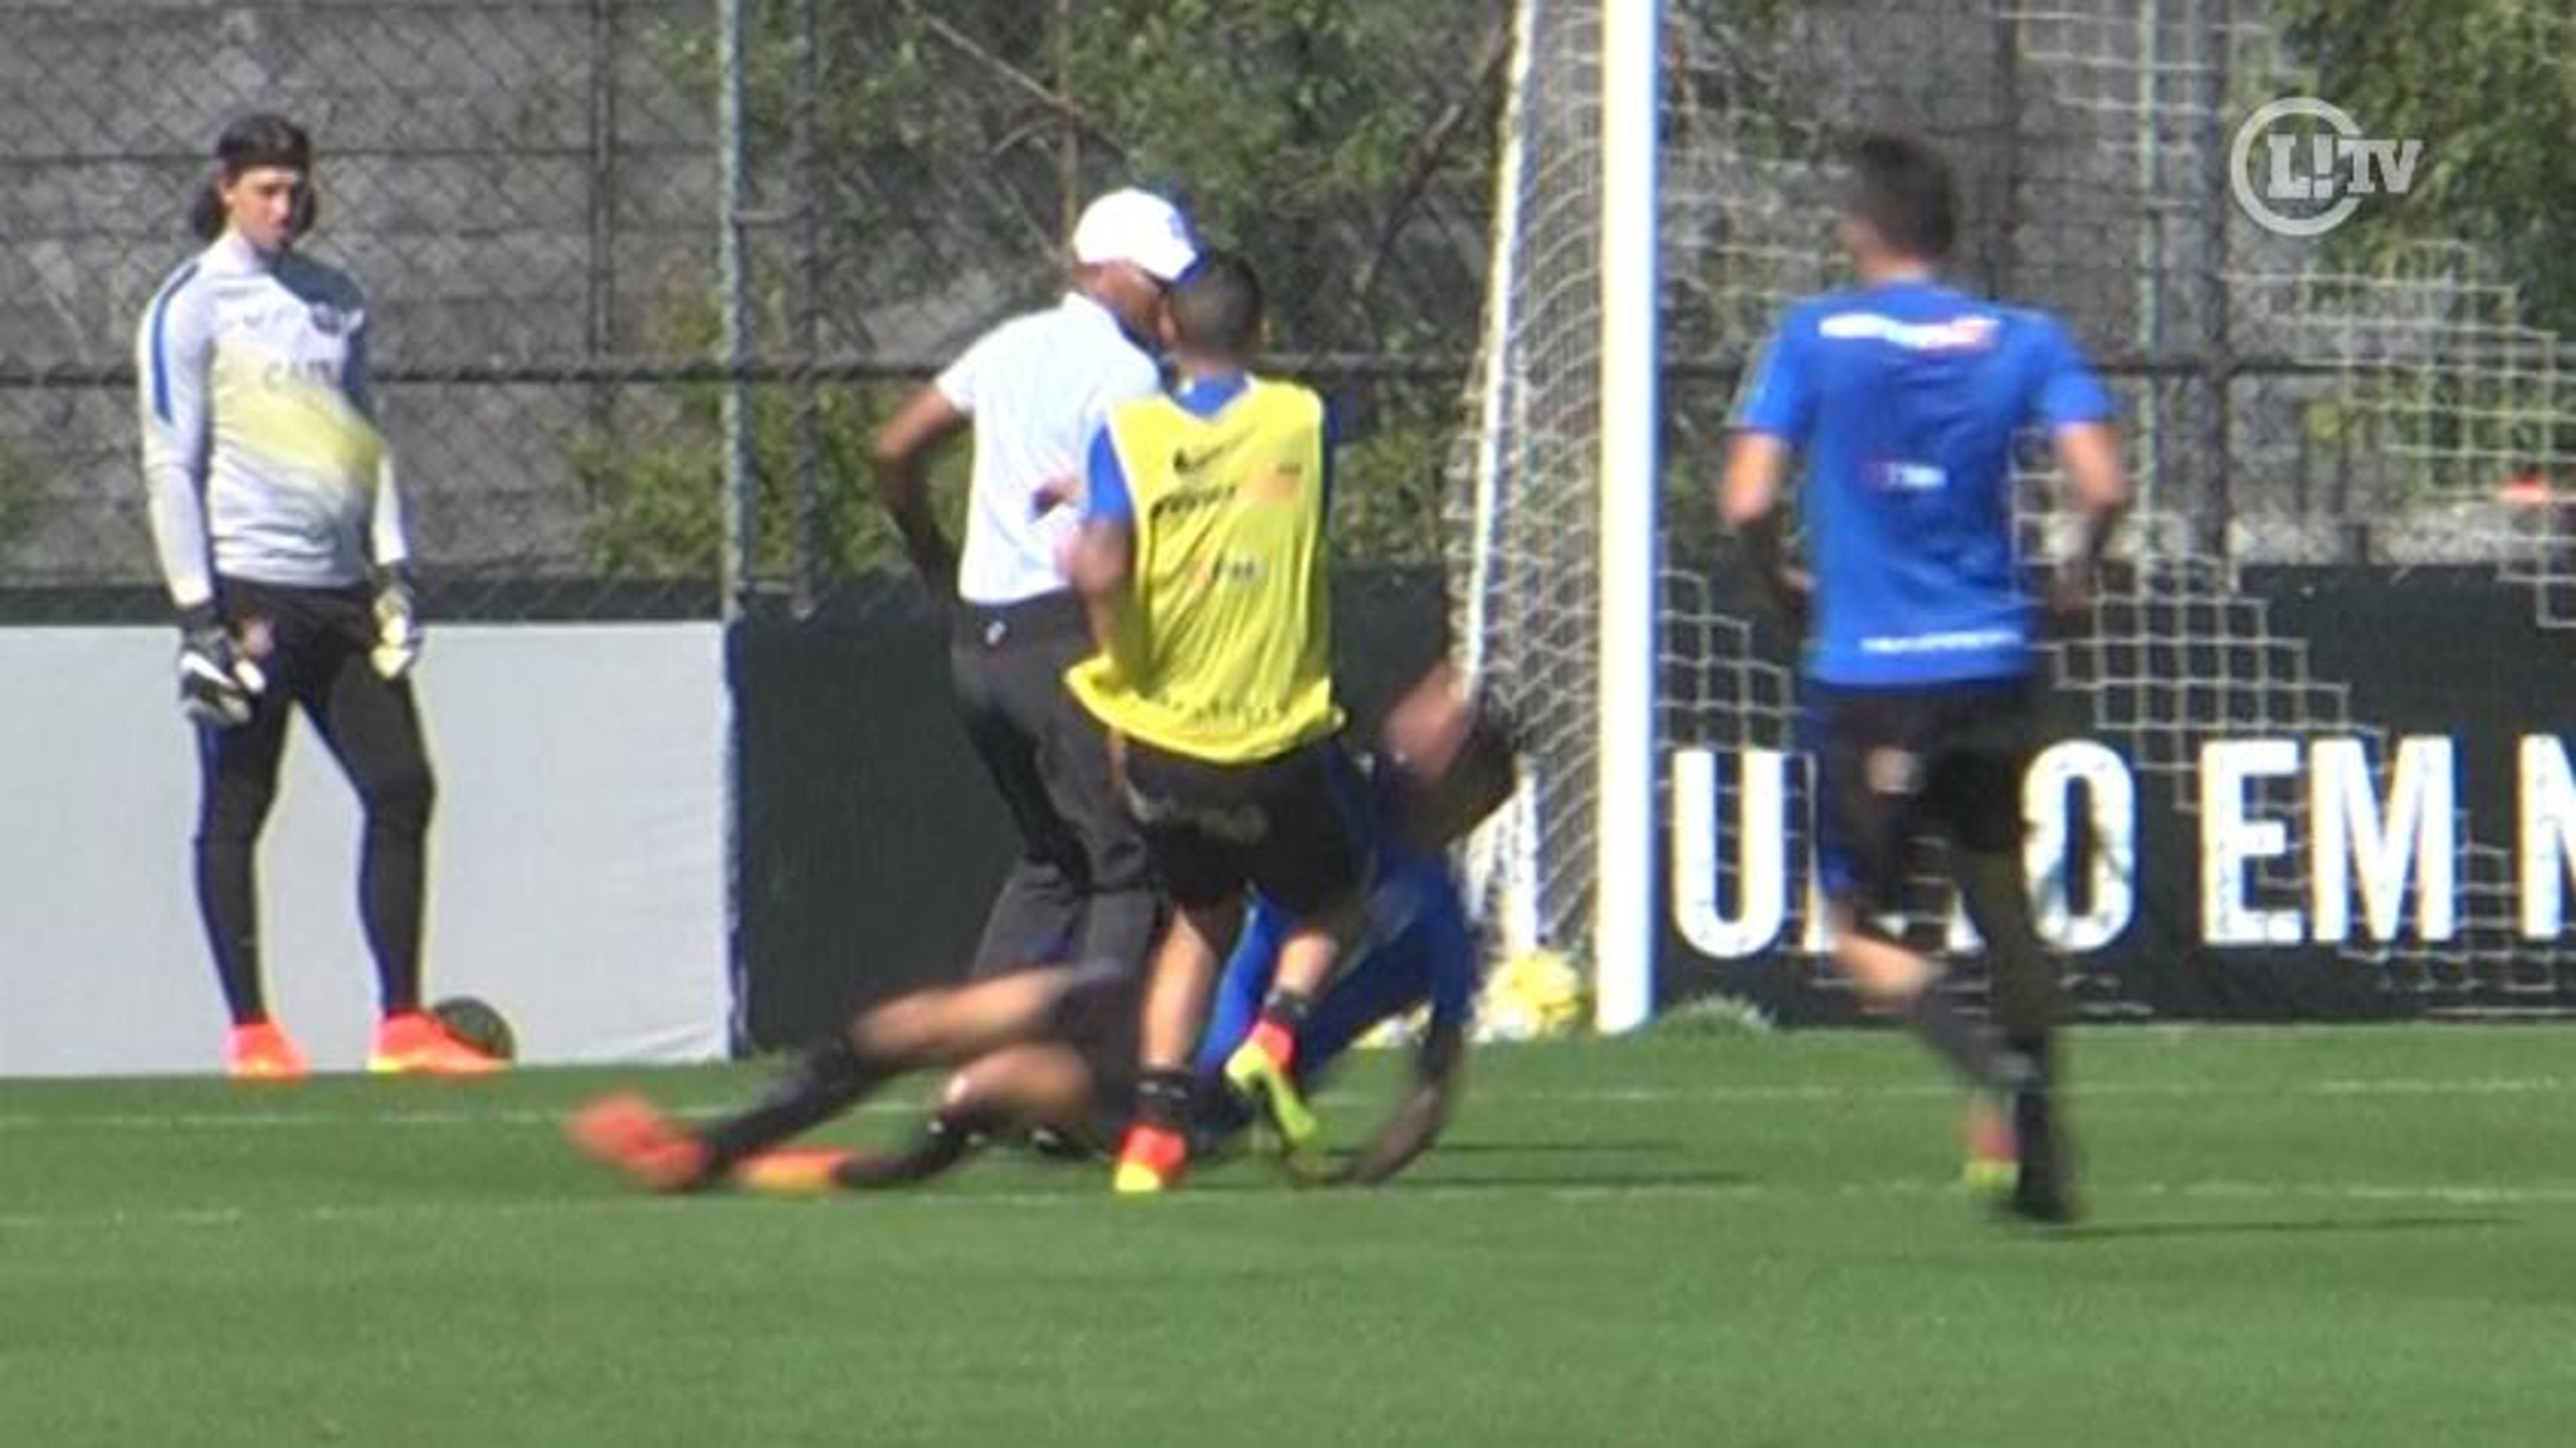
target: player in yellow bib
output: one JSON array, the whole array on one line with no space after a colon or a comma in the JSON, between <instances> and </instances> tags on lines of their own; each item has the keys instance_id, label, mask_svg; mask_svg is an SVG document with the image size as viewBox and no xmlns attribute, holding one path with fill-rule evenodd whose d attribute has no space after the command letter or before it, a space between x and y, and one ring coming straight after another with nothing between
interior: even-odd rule
<instances>
[{"instance_id":1,"label":"player in yellow bib","mask_svg":"<svg viewBox=\"0 0 2576 1448\"><path fill-rule=\"evenodd\" d=\"M1192 1050L1204 1022L1221 948L1236 937L1248 889L1257 889L1293 921L1260 1023L1224 1072L1264 1113L1291 1151L1309 1145L1317 1127L1291 1083L1296 1034L1354 916L1367 865L1357 778L1337 739L1345 717L1332 688L1326 528L1328 441L1324 404L1313 391L1248 372L1264 328L1260 283L1241 258L1210 250L1168 296L1163 330L1182 383L1174 393L1117 406L1090 448L1084 522L1069 573L1091 606L1101 650L1067 675L1074 696L1122 742L1125 793L1176 908L1148 980L1140 1042L1137 1116L1122 1142L1114 1185L1121 1192L1156 1192L1176 1183L1186 1163Z\"/></svg>"}]
</instances>

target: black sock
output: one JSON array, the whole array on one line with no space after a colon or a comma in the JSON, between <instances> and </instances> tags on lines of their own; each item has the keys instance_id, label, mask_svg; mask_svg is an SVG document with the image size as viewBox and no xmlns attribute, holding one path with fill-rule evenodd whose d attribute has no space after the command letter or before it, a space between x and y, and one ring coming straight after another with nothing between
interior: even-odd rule
<instances>
[{"instance_id":1,"label":"black sock","mask_svg":"<svg viewBox=\"0 0 2576 1448\"><path fill-rule=\"evenodd\" d=\"M1984 1090L1998 1090L2003 1078L1991 1038L1981 1025L1962 1014L1935 986L1927 985L1905 1006L1904 1017L1913 1032L1973 1085Z\"/></svg>"},{"instance_id":2,"label":"black sock","mask_svg":"<svg viewBox=\"0 0 2576 1448\"><path fill-rule=\"evenodd\" d=\"M754 1106L699 1131L698 1138L708 1153L705 1174L714 1177L745 1157L786 1140L850 1108L883 1079L844 1041L837 1039L811 1051Z\"/></svg>"},{"instance_id":3,"label":"black sock","mask_svg":"<svg viewBox=\"0 0 2576 1448\"><path fill-rule=\"evenodd\" d=\"M1280 987L1269 991L1260 1012L1260 1019L1279 1026L1293 1035L1301 1032L1312 1009L1312 1000L1302 992Z\"/></svg>"},{"instance_id":4,"label":"black sock","mask_svg":"<svg viewBox=\"0 0 2576 1448\"><path fill-rule=\"evenodd\" d=\"M1189 1125L1192 1085L1190 1073L1180 1070L1158 1070L1143 1073L1136 1090L1136 1114L1139 1122L1146 1126L1175 1133L1185 1133Z\"/></svg>"},{"instance_id":5,"label":"black sock","mask_svg":"<svg viewBox=\"0 0 2576 1448\"><path fill-rule=\"evenodd\" d=\"M2054 1075L2050 1037L2045 1032L2034 1035L2009 1034L2005 1037L1999 1063L2004 1084L2017 1092L2023 1091L2046 1092Z\"/></svg>"}]
</instances>

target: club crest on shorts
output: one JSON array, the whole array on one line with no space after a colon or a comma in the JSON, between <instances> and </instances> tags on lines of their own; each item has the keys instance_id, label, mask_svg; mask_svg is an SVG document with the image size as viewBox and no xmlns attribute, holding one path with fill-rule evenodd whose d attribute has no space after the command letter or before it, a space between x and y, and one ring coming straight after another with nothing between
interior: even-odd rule
<instances>
[{"instance_id":1,"label":"club crest on shorts","mask_svg":"<svg viewBox=\"0 0 2576 1448\"><path fill-rule=\"evenodd\" d=\"M1923 761L1915 753L1895 747L1879 747L1869 751L1864 760L1864 779L1872 794L1887 796L1904 796L1914 794L1920 787Z\"/></svg>"}]
</instances>

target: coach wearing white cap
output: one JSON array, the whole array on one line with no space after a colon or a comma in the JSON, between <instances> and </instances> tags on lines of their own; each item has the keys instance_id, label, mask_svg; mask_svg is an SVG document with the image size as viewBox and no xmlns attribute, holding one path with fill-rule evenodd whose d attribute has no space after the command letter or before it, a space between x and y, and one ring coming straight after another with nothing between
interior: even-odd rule
<instances>
[{"instance_id":1,"label":"coach wearing white cap","mask_svg":"<svg viewBox=\"0 0 2576 1448\"><path fill-rule=\"evenodd\" d=\"M1084 609L1060 570L1059 547L1078 527L1079 510L1061 490L1082 475L1086 446L1113 404L1157 391L1160 371L1151 353L1163 291L1198 259L1187 222L1168 201L1144 191L1119 189L1091 202L1074 229L1072 288L1055 307L1015 317L985 333L931 383L917 390L876 436L872 453L880 493L933 594L956 594L952 678L965 726L1019 827L1023 850L988 915L974 970L984 976L1030 961L1083 961L1139 969L1155 924L1158 900L1141 842L1113 790L1105 737L1063 687L1063 674L1092 650ZM971 484L962 552L953 552L929 506L923 475L926 459L943 441L972 424Z\"/></svg>"}]
</instances>

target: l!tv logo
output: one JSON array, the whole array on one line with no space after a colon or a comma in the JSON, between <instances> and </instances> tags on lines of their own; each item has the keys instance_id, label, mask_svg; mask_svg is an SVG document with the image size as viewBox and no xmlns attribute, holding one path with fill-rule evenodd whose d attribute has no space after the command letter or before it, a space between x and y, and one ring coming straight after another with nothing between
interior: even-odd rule
<instances>
[{"instance_id":1,"label":"l!tv logo","mask_svg":"<svg viewBox=\"0 0 2576 1448\"><path fill-rule=\"evenodd\" d=\"M2252 112L2236 130L2229 158L2231 188L2239 208L2259 226L2278 235L2303 238L2324 235L2350 219L2369 196L2406 194L2411 188L2426 144L2418 137L2371 137L2348 111L2319 98L2299 96L2274 100Z\"/></svg>"}]
</instances>

